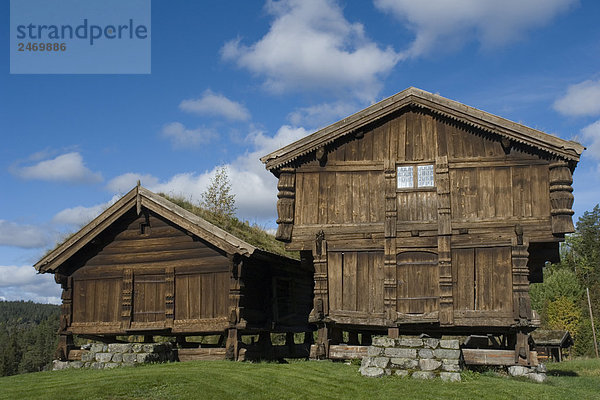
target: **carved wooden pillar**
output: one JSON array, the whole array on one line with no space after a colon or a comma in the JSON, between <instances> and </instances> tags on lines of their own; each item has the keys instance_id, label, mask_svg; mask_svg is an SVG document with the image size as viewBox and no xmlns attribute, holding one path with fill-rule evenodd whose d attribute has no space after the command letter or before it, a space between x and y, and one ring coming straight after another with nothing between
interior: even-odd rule
<instances>
[{"instance_id":1,"label":"carved wooden pillar","mask_svg":"<svg viewBox=\"0 0 600 400\"><path fill-rule=\"evenodd\" d=\"M552 233L559 234L571 233L575 231L572 219L574 212L571 208L574 200L572 184L572 174L567 162L563 160L555 160L549 164L549 176L550 184L549 188L550 194L551 211Z\"/></svg>"},{"instance_id":2,"label":"carved wooden pillar","mask_svg":"<svg viewBox=\"0 0 600 400\"><path fill-rule=\"evenodd\" d=\"M384 307L390 324L397 320L397 305L396 252L397 197L396 190L397 186L396 177L396 164L393 158L385 161L384 170L385 201L384 242Z\"/></svg>"},{"instance_id":3,"label":"carved wooden pillar","mask_svg":"<svg viewBox=\"0 0 600 400\"><path fill-rule=\"evenodd\" d=\"M515 363L524 363L530 366L530 352L528 340L529 336L527 333L531 324L532 314L529 292L528 267L528 244L524 239L522 226L518 224L514 227L516 236L512 241L511 256L512 254L512 274L513 306L513 315L518 329L515 340Z\"/></svg>"},{"instance_id":4,"label":"carved wooden pillar","mask_svg":"<svg viewBox=\"0 0 600 400\"><path fill-rule=\"evenodd\" d=\"M131 325L132 314L133 294L133 271L130 267L123 270L122 294L121 309L121 326L123 330L129 329Z\"/></svg>"},{"instance_id":5,"label":"carved wooden pillar","mask_svg":"<svg viewBox=\"0 0 600 400\"><path fill-rule=\"evenodd\" d=\"M529 284L528 277L529 271L527 266L528 260L528 245L523 238L523 228L518 224L515 228L516 237L513 241L512 249L512 269L513 309L513 314L514 318L517 322L517 326L521 326L526 327L530 325L532 317L532 313L529 292Z\"/></svg>"},{"instance_id":6,"label":"carved wooden pillar","mask_svg":"<svg viewBox=\"0 0 600 400\"><path fill-rule=\"evenodd\" d=\"M174 299L175 291L174 282L175 276L173 267L167 267L165 270L165 282L166 286L165 291L165 311L166 323L167 327L173 327L174 321Z\"/></svg>"},{"instance_id":7,"label":"carved wooden pillar","mask_svg":"<svg viewBox=\"0 0 600 400\"><path fill-rule=\"evenodd\" d=\"M278 183L278 195L277 207L278 217L277 221L278 227L276 235L276 238L281 241L287 242L291 241L294 218L295 190L295 168L281 168Z\"/></svg>"},{"instance_id":8,"label":"carved wooden pillar","mask_svg":"<svg viewBox=\"0 0 600 400\"><path fill-rule=\"evenodd\" d=\"M241 303L243 284L241 280L241 276L243 261L239 255L236 254L230 257L231 263L230 288L229 291L229 326L226 344L226 359L237 360L239 352L239 346L240 338L238 332L238 327L242 321L241 317L242 311Z\"/></svg>"},{"instance_id":9,"label":"carved wooden pillar","mask_svg":"<svg viewBox=\"0 0 600 400\"><path fill-rule=\"evenodd\" d=\"M317 336L317 348L316 357L320 359L328 357L330 333L330 327L323 322L323 319L329 312L327 257L327 244L324 233L321 229L315 236L315 240L313 246L312 253L314 269L314 302L312 314L312 320L316 322L318 327Z\"/></svg>"},{"instance_id":10,"label":"carved wooden pillar","mask_svg":"<svg viewBox=\"0 0 600 400\"><path fill-rule=\"evenodd\" d=\"M75 347L72 334L66 333L72 322L72 309L73 287L73 282L72 277L63 275L59 273L55 273L55 281L61 285L62 291L61 297L62 301L61 310L59 332L59 341L55 355L56 358L63 361L68 359L68 354L71 349Z\"/></svg>"},{"instance_id":11,"label":"carved wooden pillar","mask_svg":"<svg viewBox=\"0 0 600 400\"><path fill-rule=\"evenodd\" d=\"M316 234L312 252L314 269L314 315L322 318L329 313L328 284L327 257L327 244L324 232L321 230Z\"/></svg>"},{"instance_id":12,"label":"carved wooden pillar","mask_svg":"<svg viewBox=\"0 0 600 400\"><path fill-rule=\"evenodd\" d=\"M441 325L453 325L453 284L451 260L451 239L452 229L451 225L450 188L448 161L447 156L441 156L436 158L436 177L438 224L438 258L440 295L439 300L439 317Z\"/></svg>"}]
</instances>

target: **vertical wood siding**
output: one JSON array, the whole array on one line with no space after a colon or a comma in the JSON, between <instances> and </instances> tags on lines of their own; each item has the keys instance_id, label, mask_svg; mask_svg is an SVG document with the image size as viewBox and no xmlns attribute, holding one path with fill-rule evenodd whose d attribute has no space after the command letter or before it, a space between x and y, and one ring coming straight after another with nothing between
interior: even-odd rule
<instances>
[{"instance_id":1,"label":"vertical wood siding","mask_svg":"<svg viewBox=\"0 0 600 400\"><path fill-rule=\"evenodd\" d=\"M367 313L380 313L384 311L383 302L383 284L384 280L383 267L383 253L372 251L360 251L356 252L328 252L328 275L330 280L329 295L330 309L334 311L357 311Z\"/></svg>"}]
</instances>

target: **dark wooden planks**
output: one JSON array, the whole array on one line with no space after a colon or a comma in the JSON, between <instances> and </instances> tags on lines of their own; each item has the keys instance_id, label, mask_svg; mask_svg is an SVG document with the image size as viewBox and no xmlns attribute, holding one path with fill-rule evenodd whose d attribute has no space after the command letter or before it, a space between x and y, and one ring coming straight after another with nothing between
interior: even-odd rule
<instances>
[{"instance_id":1,"label":"dark wooden planks","mask_svg":"<svg viewBox=\"0 0 600 400\"><path fill-rule=\"evenodd\" d=\"M343 280L342 287L343 285L342 296L342 310L356 310L357 302L357 256L356 252L345 252L343 254L342 269L343 271L342 276Z\"/></svg>"},{"instance_id":2,"label":"dark wooden planks","mask_svg":"<svg viewBox=\"0 0 600 400\"><path fill-rule=\"evenodd\" d=\"M164 274L134 274L133 295L132 322L152 322L163 321L165 318L165 291L166 287Z\"/></svg>"},{"instance_id":3,"label":"dark wooden planks","mask_svg":"<svg viewBox=\"0 0 600 400\"><path fill-rule=\"evenodd\" d=\"M118 322L120 315L120 303L121 279L117 278L107 278L102 280L81 280L75 279L73 283L73 322Z\"/></svg>"},{"instance_id":4,"label":"dark wooden planks","mask_svg":"<svg viewBox=\"0 0 600 400\"><path fill-rule=\"evenodd\" d=\"M399 222L410 221L428 222L437 220L437 192L429 190L425 191L421 190L415 190L417 191L398 192L397 197L398 205L397 210Z\"/></svg>"},{"instance_id":5,"label":"dark wooden planks","mask_svg":"<svg viewBox=\"0 0 600 400\"><path fill-rule=\"evenodd\" d=\"M342 267L343 257L343 252L329 252L327 266L328 270L329 288L329 306L331 310L341 310L343 306L342 303L342 293L343 271Z\"/></svg>"},{"instance_id":6,"label":"dark wooden planks","mask_svg":"<svg viewBox=\"0 0 600 400\"><path fill-rule=\"evenodd\" d=\"M439 286L439 278L438 271L437 254L431 252L419 251L412 251L398 254L397 259L397 309L399 313L414 314L418 314L436 311L438 306Z\"/></svg>"},{"instance_id":7,"label":"dark wooden planks","mask_svg":"<svg viewBox=\"0 0 600 400\"><path fill-rule=\"evenodd\" d=\"M454 310L477 310L499 312L507 312L512 310L512 277L510 247L489 247L458 249L452 250L452 259L454 290Z\"/></svg>"},{"instance_id":8,"label":"dark wooden planks","mask_svg":"<svg viewBox=\"0 0 600 400\"><path fill-rule=\"evenodd\" d=\"M475 310L475 299L474 295L475 291L474 268L475 264L474 253L474 249L454 249L452 252L452 266L453 286L454 310Z\"/></svg>"},{"instance_id":9,"label":"dark wooden planks","mask_svg":"<svg viewBox=\"0 0 600 400\"><path fill-rule=\"evenodd\" d=\"M176 275L175 280L175 291L176 295L175 320L186 320L223 317L227 316L227 310L229 278L229 274L225 272L219 273L210 273L196 274Z\"/></svg>"}]
</instances>

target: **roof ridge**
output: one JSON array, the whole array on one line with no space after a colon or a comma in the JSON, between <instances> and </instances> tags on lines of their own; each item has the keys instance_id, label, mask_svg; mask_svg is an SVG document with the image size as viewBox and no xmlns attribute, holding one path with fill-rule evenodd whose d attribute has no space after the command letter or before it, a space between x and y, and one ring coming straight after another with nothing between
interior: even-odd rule
<instances>
[{"instance_id":1,"label":"roof ridge","mask_svg":"<svg viewBox=\"0 0 600 400\"><path fill-rule=\"evenodd\" d=\"M267 169L272 170L283 166L312 151L360 128L403 108L410 106L424 107L446 117L466 123L471 126L499 134L517 142L527 144L538 148L556 156L577 161L585 147L575 141L567 140L558 137L490 113L415 87L410 87L298 140L264 156L260 160L265 164Z\"/></svg>"},{"instance_id":2,"label":"roof ridge","mask_svg":"<svg viewBox=\"0 0 600 400\"><path fill-rule=\"evenodd\" d=\"M138 214L142 211L140 207L144 207L172 221L172 222L220 248L227 247L233 253L244 255L250 255L258 250L263 253L273 254L282 257L286 257L267 250L263 250L228 232L224 229L189 211L167 199L145 188L138 183L133 189L128 192L99 215L62 243L41 258L34 266L41 273L55 269L63 262L73 255L128 211L135 208ZM172 219L179 217L178 222Z\"/></svg>"}]
</instances>

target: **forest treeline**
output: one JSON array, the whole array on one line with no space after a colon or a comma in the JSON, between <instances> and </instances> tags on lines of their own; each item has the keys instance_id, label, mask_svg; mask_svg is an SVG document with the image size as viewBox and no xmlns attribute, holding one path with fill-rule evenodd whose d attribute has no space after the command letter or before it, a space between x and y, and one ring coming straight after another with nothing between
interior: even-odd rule
<instances>
[{"instance_id":1,"label":"forest treeline","mask_svg":"<svg viewBox=\"0 0 600 400\"><path fill-rule=\"evenodd\" d=\"M568 330L574 339L575 343L573 350L575 355L588 356L594 355L593 336L586 289L589 291L597 339L600 339L599 331L600 325L600 205L596 205L591 211L586 211L579 219L576 226L576 232L568 236L561 248L561 262L545 267L544 272L543 283L532 284L530 288L532 307L540 313L543 328L550 329Z\"/></svg>"},{"instance_id":2,"label":"forest treeline","mask_svg":"<svg viewBox=\"0 0 600 400\"><path fill-rule=\"evenodd\" d=\"M50 365L57 345L60 307L56 305L34 303L30 301L0 301L0 376L14 375L20 373L42 371Z\"/></svg>"}]
</instances>

